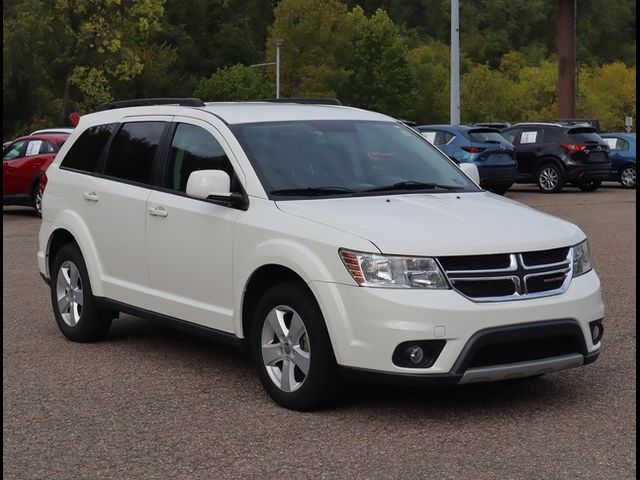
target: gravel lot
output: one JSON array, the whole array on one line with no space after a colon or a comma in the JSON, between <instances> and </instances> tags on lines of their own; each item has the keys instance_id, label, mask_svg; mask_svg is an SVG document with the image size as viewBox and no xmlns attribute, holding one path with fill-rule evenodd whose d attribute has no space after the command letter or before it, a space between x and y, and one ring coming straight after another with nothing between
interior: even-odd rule
<instances>
[{"instance_id":1,"label":"gravel lot","mask_svg":"<svg viewBox=\"0 0 640 480\"><path fill-rule=\"evenodd\" d=\"M35 258L39 221L28 209L5 208L3 214L3 473L9 479L115 479L306 478L421 479L635 479L636 395L636 193L611 184L590 194L569 187L561 194L545 195L528 186L520 186L506 196L578 224L589 236L593 260L603 284L606 307L604 350L596 364L535 379L443 389L352 387L341 405L333 410L306 414L279 409L263 392L249 359L229 348L124 315L114 323L109 340L95 344L74 344L64 339L54 322L47 289L38 274Z\"/></svg>"}]
</instances>

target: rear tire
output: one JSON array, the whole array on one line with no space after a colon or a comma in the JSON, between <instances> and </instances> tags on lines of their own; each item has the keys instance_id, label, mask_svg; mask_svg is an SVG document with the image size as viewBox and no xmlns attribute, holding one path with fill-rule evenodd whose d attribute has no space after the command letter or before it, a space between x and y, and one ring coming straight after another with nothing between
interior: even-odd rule
<instances>
[{"instance_id":1,"label":"rear tire","mask_svg":"<svg viewBox=\"0 0 640 480\"><path fill-rule=\"evenodd\" d=\"M43 192L38 183L37 182L33 189L32 196L31 194L32 201L32 205L35 211L37 216L41 218L42 216L42 196Z\"/></svg>"},{"instance_id":2,"label":"rear tire","mask_svg":"<svg viewBox=\"0 0 640 480\"><path fill-rule=\"evenodd\" d=\"M56 255L52 264L50 284L52 306L57 324L64 336L73 342L91 342L103 339L106 335L112 322L113 313L99 308L94 299L85 262L77 245L70 243L62 246Z\"/></svg>"},{"instance_id":3,"label":"rear tire","mask_svg":"<svg viewBox=\"0 0 640 480\"><path fill-rule=\"evenodd\" d=\"M587 192L591 192L597 190L601 185L601 181L597 180L599 181L591 181L578 184L578 187L583 191Z\"/></svg>"},{"instance_id":4,"label":"rear tire","mask_svg":"<svg viewBox=\"0 0 640 480\"><path fill-rule=\"evenodd\" d=\"M619 175L619 181L624 188L636 188L636 170L635 166L628 165L622 168Z\"/></svg>"},{"instance_id":5,"label":"rear tire","mask_svg":"<svg viewBox=\"0 0 640 480\"><path fill-rule=\"evenodd\" d=\"M291 281L274 285L265 292L255 308L252 320L251 347L261 383L269 395L278 405L292 410L305 411L316 410L329 406L338 396L340 383L337 366L322 314L311 292L300 282Z\"/></svg>"},{"instance_id":6,"label":"rear tire","mask_svg":"<svg viewBox=\"0 0 640 480\"><path fill-rule=\"evenodd\" d=\"M557 165L553 163L547 163L540 167L537 174L537 183L540 191L544 193L559 193L563 189L565 181L565 176L563 170Z\"/></svg>"}]
</instances>

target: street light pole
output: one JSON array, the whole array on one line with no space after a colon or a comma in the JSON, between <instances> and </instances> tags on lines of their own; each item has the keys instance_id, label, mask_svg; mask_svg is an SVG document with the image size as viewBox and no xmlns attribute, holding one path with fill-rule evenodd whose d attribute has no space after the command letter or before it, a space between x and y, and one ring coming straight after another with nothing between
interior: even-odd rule
<instances>
[{"instance_id":1,"label":"street light pole","mask_svg":"<svg viewBox=\"0 0 640 480\"><path fill-rule=\"evenodd\" d=\"M280 54L281 48L285 40L279 39L275 41L276 47L276 98L279 99L280 97L280 63L281 65Z\"/></svg>"},{"instance_id":2,"label":"street light pole","mask_svg":"<svg viewBox=\"0 0 640 480\"><path fill-rule=\"evenodd\" d=\"M455 125L460 125L460 88L459 65L459 0L451 0L451 69L450 78L451 82L450 89L450 124Z\"/></svg>"}]
</instances>

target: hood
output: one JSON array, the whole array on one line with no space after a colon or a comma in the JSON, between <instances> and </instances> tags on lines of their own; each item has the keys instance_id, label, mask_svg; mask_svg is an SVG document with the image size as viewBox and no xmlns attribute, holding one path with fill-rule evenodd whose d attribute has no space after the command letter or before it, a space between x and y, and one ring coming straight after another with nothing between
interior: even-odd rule
<instances>
[{"instance_id":1,"label":"hood","mask_svg":"<svg viewBox=\"0 0 640 480\"><path fill-rule=\"evenodd\" d=\"M276 202L279 209L289 214L304 218L369 240L384 254L433 256L508 253L549 249L573 245L585 239L585 235L577 226L509 199L485 192L475 193L413 194L399 195L280 201ZM349 245L338 245L342 247L349 248Z\"/></svg>"}]
</instances>

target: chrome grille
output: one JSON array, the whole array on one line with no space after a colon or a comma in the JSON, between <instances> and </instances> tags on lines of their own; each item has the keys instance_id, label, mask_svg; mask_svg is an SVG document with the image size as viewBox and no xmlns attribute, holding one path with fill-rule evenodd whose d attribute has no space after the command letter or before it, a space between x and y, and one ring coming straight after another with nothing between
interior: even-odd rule
<instances>
[{"instance_id":1,"label":"chrome grille","mask_svg":"<svg viewBox=\"0 0 640 480\"><path fill-rule=\"evenodd\" d=\"M556 295L566 292L572 277L573 250L569 247L555 249L496 255L485 255L446 257L439 257L438 260L453 288L466 297L477 302L489 302L508 301Z\"/></svg>"}]
</instances>

